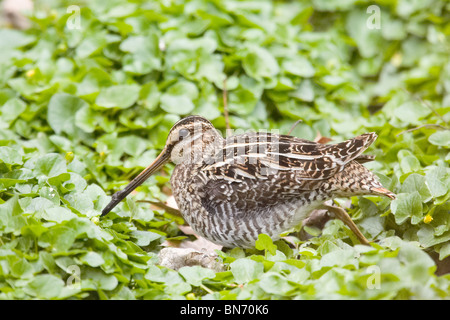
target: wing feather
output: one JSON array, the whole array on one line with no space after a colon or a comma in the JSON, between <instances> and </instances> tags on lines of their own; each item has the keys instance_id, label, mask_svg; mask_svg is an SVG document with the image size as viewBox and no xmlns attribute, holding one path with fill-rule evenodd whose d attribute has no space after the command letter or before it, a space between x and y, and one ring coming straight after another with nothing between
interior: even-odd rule
<instances>
[{"instance_id":1,"label":"wing feather","mask_svg":"<svg viewBox=\"0 0 450 320\"><path fill-rule=\"evenodd\" d=\"M214 174L239 179L239 177L253 179L273 176L280 171L289 173L296 180L322 180L327 179L343 169L347 163L359 157L376 138L375 133L368 133L340 143L331 145L321 144L306 140L293 137L263 133L252 133L228 138L225 145L220 154L216 155L215 162L202 168ZM360 158L361 162L369 161L373 158L366 156Z\"/></svg>"},{"instance_id":2,"label":"wing feather","mask_svg":"<svg viewBox=\"0 0 450 320\"><path fill-rule=\"evenodd\" d=\"M328 179L343 169L345 165L353 160L364 162L372 160L370 156L359 156L376 138L376 133L368 133L340 143L328 145L288 136L265 133L249 133L228 138L220 154L216 155L213 163L206 165L201 169L210 177L203 188L205 206L209 208L218 208L220 203L229 202L236 212L245 212L257 206L269 206L277 203L282 199L291 199L297 197L303 192L310 192L322 185Z\"/></svg>"}]
</instances>

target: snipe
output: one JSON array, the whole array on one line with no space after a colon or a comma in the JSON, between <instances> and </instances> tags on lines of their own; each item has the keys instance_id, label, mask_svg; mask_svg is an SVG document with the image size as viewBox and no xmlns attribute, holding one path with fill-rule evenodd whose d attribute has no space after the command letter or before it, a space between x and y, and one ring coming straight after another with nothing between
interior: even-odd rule
<instances>
[{"instance_id":1,"label":"snipe","mask_svg":"<svg viewBox=\"0 0 450 320\"><path fill-rule=\"evenodd\" d=\"M245 133L224 139L209 121L199 116L190 116L177 122L170 131L164 149L151 165L144 170L121 191L115 192L110 203L104 208L102 215L107 214L133 190L167 162L171 161L176 164L171 179L171 183L175 199L184 218L196 232L211 241L226 247L252 247L261 232L267 234L274 239L278 239L280 234L298 225L326 200L336 197L347 197L357 195L380 195L395 198L394 194L382 186L374 174L360 164L372 160L374 157L361 154L377 137L375 133L367 133L337 144L321 144L291 136L260 132ZM340 214L340 218L354 231L362 242L367 242L348 216Z\"/></svg>"}]
</instances>

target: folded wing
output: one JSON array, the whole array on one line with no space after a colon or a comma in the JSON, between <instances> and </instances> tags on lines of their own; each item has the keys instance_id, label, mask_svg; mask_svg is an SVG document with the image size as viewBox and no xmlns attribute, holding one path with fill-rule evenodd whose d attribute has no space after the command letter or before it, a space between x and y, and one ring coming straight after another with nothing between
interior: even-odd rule
<instances>
[{"instance_id":1,"label":"folded wing","mask_svg":"<svg viewBox=\"0 0 450 320\"><path fill-rule=\"evenodd\" d=\"M255 207L275 204L283 199L291 199L297 197L303 192L309 192L317 188L325 181L342 170L346 164L354 160L361 162L373 161L373 157L360 154L377 138L376 133L367 133L337 144L327 145L289 136L258 132L241 135L228 138L223 148L202 170L209 178L203 188L203 205L213 211L233 206L235 211L250 210Z\"/></svg>"}]
</instances>

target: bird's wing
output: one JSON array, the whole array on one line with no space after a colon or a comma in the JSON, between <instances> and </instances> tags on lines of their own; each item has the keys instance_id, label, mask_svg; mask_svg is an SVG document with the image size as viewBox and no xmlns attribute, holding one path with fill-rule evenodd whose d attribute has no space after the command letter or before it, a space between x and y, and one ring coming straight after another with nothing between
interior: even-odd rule
<instances>
[{"instance_id":1,"label":"bird's wing","mask_svg":"<svg viewBox=\"0 0 450 320\"><path fill-rule=\"evenodd\" d=\"M337 144L327 145L293 137L266 133L251 133L228 138L223 148L210 163L204 165L202 169L209 177L203 188L205 201L204 205L216 205L220 203L234 203L235 207L244 210L248 210L255 206L262 206L274 204L280 200L298 197L299 193L311 191L315 189L332 176L343 169L346 164L353 160L358 160L361 154L377 137L375 133L368 133ZM361 161L368 161L368 157L361 157Z\"/></svg>"},{"instance_id":2,"label":"bird's wing","mask_svg":"<svg viewBox=\"0 0 450 320\"><path fill-rule=\"evenodd\" d=\"M253 133L228 138L225 145L218 154L209 164L204 166L203 170L210 171L213 175L222 176L226 179L238 180L243 178L256 179L263 179L271 177L279 172L288 172L298 180L322 180L327 179L342 169L349 162L358 158L361 154L376 138L376 133L368 133L337 144L328 145L288 136L263 133ZM367 157L360 157L362 162L371 160Z\"/></svg>"}]
</instances>

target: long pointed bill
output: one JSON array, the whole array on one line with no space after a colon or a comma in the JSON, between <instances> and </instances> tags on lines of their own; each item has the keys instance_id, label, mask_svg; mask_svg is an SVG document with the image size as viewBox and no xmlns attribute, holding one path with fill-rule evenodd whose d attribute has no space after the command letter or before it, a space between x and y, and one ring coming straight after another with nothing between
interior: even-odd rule
<instances>
[{"instance_id":1,"label":"long pointed bill","mask_svg":"<svg viewBox=\"0 0 450 320\"><path fill-rule=\"evenodd\" d=\"M124 189L113 194L112 198L110 202L103 210L101 216L103 216L107 214L128 195L135 189L145 181L155 172L165 164L169 160L170 154L165 148L160 154L154 161L154 162L145 169L128 184Z\"/></svg>"}]
</instances>

